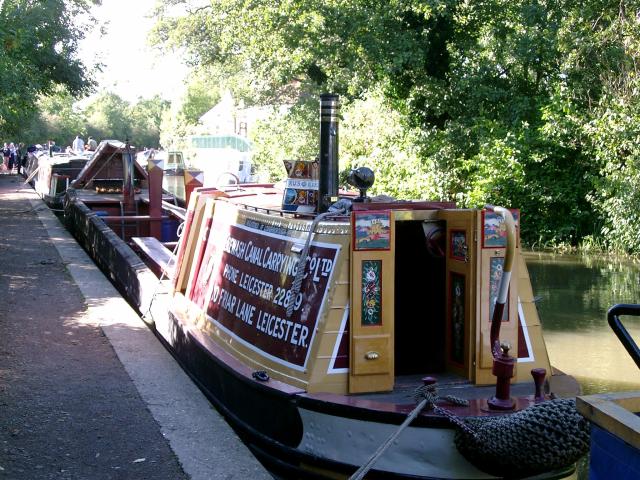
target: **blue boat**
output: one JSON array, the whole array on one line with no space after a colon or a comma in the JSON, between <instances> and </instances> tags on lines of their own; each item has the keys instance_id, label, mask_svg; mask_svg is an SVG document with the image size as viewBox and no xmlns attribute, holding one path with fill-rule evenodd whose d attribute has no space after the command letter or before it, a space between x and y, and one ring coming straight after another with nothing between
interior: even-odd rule
<instances>
[{"instance_id":1,"label":"blue boat","mask_svg":"<svg viewBox=\"0 0 640 480\"><path fill-rule=\"evenodd\" d=\"M635 391L592 395L579 397L576 402L578 410L591 424L591 439L589 473L589 480L613 479L620 480L636 480L640 478L640 416L640 391ZM610 325L636 363L640 368L640 350L620 320L622 315L640 316L640 305L628 305L620 304L611 308L608 313L608 320Z\"/></svg>"}]
</instances>

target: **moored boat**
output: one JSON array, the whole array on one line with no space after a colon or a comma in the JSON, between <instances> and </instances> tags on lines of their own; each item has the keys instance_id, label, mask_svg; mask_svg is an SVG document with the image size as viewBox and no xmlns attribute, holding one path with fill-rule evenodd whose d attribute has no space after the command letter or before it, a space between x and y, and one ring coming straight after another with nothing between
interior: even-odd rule
<instances>
[{"instance_id":1,"label":"moored boat","mask_svg":"<svg viewBox=\"0 0 640 480\"><path fill-rule=\"evenodd\" d=\"M476 479L510 477L560 478L570 475L581 450L582 427L568 404L553 398L574 396L578 391L576 380L551 368L518 239L519 211L502 208L460 209L450 202L404 201L366 196L374 175L366 169L353 170L350 178L360 195L338 191L338 104L336 96L324 96L321 102L319 162L288 162L289 179L284 190L274 185L241 185L197 189L190 197L182 235L162 285L167 288L163 300L153 303L144 292L158 291L142 268L128 269L129 275L112 275L136 306L149 317L159 335L256 454L277 475L290 478L338 478L368 474L366 478ZM141 262L126 245L132 234L114 235L103 228L96 203L85 209L71 196L68 205L71 229L81 230L89 217L97 232L89 250L106 265L117 250L121 264ZM560 418L570 426L561 433L551 428ZM150 265L170 253L147 254ZM564 452L553 450L562 443Z\"/></svg>"},{"instance_id":2,"label":"moored boat","mask_svg":"<svg viewBox=\"0 0 640 480\"><path fill-rule=\"evenodd\" d=\"M605 393L577 397L577 409L591 423L589 469L589 479L594 480L614 478L618 480L632 480L640 477L640 416L640 391ZM608 313L608 321L614 331L639 368L640 368L640 349L621 321L620 316L640 316L640 305L630 305L620 304L612 307Z\"/></svg>"},{"instance_id":3,"label":"moored boat","mask_svg":"<svg viewBox=\"0 0 640 480\"><path fill-rule=\"evenodd\" d=\"M71 183L79 174L89 160L91 154L83 155L60 153L55 153L50 156L46 153L43 153L37 157L37 167L32 169L32 174L27 177L32 179L34 189L43 200L49 207L58 209L62 207L62 200L65 193Z\"/></svg>"},{"instance_id":4,"label":"moored boat","mask_svg":"<svg viewBox=\"0 0 640 480\"><path fill-rule=\"evenodd\" d=\"M97 263L109 276L132 304L139 306L145 302L144 285L156 278L148 269L138 255L146 251L159 251L177 240L177 227L184 219L184 209L176 205L176 198L162 190L163 161L150 159L148 169L134 161L135 148L126 143L114 140L106 140L101 142L90 160L70 184L64 195L64 217L66 226ZM132 242L133 236L140 239L137 243ZM131 248L137 248L137 254Z\"/></svg>"}]
</instances>

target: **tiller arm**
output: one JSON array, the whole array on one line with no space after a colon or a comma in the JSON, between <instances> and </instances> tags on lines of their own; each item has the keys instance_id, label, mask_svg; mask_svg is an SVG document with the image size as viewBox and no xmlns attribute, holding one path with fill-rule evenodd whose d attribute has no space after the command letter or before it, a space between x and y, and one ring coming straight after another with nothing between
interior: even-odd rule
<instances>
[{"instance_id":1,"label":"tiller arm","mask_svg":"<svg viewBox=\"0 0 640 480\"><path fill-rule=\"evenodd\" d=\"M506 228L507 239L501 280L491 321L490 338L490 346L493 357L493 374L497 377L496 390L495 396L487 401L490 409L503 410L512 410L516 404L510 396L510 380L513 376L516 360L508 354L510 346L506 344L500 344L499 336L503 314L508 295L516 244L516 236L515 223L511 212L506 208L488 205L486 208L493 211L502 217Z\"/></svg>"}]
</instances>

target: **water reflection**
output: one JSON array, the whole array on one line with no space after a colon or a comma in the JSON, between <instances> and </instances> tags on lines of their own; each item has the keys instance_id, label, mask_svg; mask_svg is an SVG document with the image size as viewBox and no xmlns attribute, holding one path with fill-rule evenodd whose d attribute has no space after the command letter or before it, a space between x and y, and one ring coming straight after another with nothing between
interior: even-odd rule
<instances>
[{"instance_id":1,"label":"water reflection","mask_svg":"<svg viewBox=\"0 0 640 480\"><path fill-rule=\"evenodd\" d=\"M163 177L163 188L174 195L179 199L184 200L185 196L184 177L181 175L166 175L166 173Z\"/></svg>"},{"instance_id":2,"label":"water reflection","mask_svg":"<svg viewBox=\"0 0 640 480\"><path fill-rule=\"evenodd\" d=\"M607 324L606 312L615 303L640 303L640 263L629 260L616 258L526 252L525 256L535 294L539 299L537 304L552 365L557 368L576 377L581 384L585 393L640 389L640 372ZM624 325L636 339L640 339L640 317L622 317Z\"/></svg>"}]
</instances>

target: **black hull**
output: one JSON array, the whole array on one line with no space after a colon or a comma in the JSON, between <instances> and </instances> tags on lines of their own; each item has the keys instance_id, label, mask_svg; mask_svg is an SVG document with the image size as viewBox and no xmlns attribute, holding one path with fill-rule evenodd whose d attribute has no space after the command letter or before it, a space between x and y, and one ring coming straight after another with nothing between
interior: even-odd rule
<instances>
[{"instance_id":1,"label":"black hull","mask_svg":"<svg viewBox=\"0 0 640 480\"><path fill-rule=\"evenodd\" d=\"M355 472L357 467L301 452L297 447L303 437L303 424L297 407L301 406L346 418L356 418L367 421L400 424L404 419L403 415L382 414L374 411L365 412L316 401L294 394L285 394L242 375L216 357L170 312L168 316L171 343L156 330L158 336L211 402L221 413L259 460L278 478L289 479L330 480L337 474L347 477ZM372 469L367 475L367 479L411 479L432 480L445 478L439 477L399 474ZM415 424L429 428L443 428L446 424L441 417L417 419ZM575 470L574 466L551 473L534 477L547 480L565 478ZM465 477L447 477L461 479Z\"/></svg>"},{"instance_id":2,"label":"black hull","mask_svg":"<svg viewBox=\"0 0 640 480\"><path fill-rule=\"evenodd\" d=\"M98 266L113 283L131 305L140 312L146 312L150 303L157 278L129 246L91 210L83 202L66 200L64 207L64 220L66 228L71 232L79 243L87 252Z\"/></svg>"}]
</instances>

